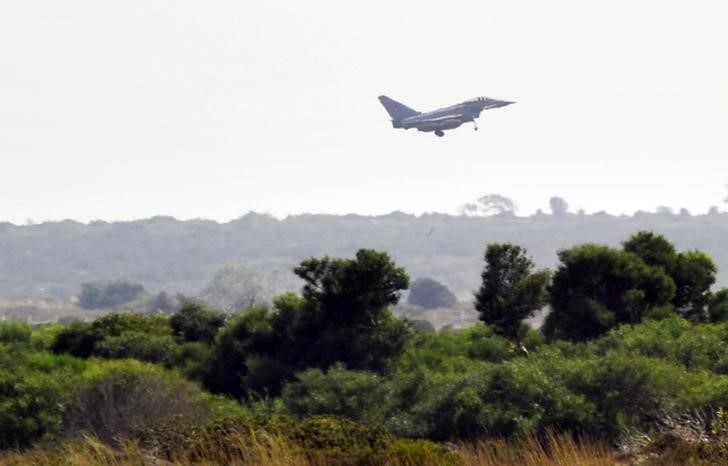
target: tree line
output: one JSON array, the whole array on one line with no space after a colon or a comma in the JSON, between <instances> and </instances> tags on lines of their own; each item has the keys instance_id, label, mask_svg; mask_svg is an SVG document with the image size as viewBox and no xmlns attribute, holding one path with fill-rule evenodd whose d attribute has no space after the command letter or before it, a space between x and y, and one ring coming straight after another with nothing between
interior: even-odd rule
<instances>
[{"instance_id":1,"label":"tree line","mask_svg":"<svg viewBox=\"0 0 728 466\"><path fill-rule=\"evenodd\" d=\"M142 284L152 295L164 291L171 295L202 296L215 277L227 267L242 263L249 268L261 271L263 288L255 295L266 298L287 290L297 290L300 284L288 282L290 269L307 257L350 257L359 249L367 247L386 251L414 277L431 277L445 284L461 298L469 297L477 287L483 247L488 242L510 242L526 248L536 265L554 269L558 262L555 252L581 242L596 242L616 246L635 231L648 230L666 235L681 249L699 249L708 253L719 266L718 283L728 286L728 251L722 245L728 229L728 214L715 211L705 215L639 212L631 216L616 216L605 213L579 214L564 212L554 205L554 214L538 213L528 217L518 217L509 212L483 217L457 216L433 213L417 216L398 212L377 216L347 215L343 216L303 214L279 220L268 215L251 213L227 223L200 220L178 221L167 216L129 222L92 222L87 225L70 221L21 226L0 223L0 299L48 298L66 301L78 294L81 284L90 280L106 281L121 280ZM219 305L226 305L227 298L221 295Z\"/></svg>"}]
</instances>

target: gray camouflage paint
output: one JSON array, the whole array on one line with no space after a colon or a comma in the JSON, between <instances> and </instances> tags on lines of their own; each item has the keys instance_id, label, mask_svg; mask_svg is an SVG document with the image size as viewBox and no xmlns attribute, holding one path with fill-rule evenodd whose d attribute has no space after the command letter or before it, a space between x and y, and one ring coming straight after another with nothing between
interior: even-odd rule
<instances>
[{"instance_id":1,"label":"gray camouflage paint","mask_svg":"<svg viewBox=\"0 0 728 466\"><path fill-rule=\"evenodd\" d=\"M483 110L503 107L515 103L513 102L481 97L474 98L455 105L424 113L418 112L386 96L377 97L391 117L393 127L406 129L415 128L420 131L427 132L433 132L440 137L444 136L444 131L456 128L467 122L473 122L477 131L475 120Z\"/></svg>"}]
</instances>

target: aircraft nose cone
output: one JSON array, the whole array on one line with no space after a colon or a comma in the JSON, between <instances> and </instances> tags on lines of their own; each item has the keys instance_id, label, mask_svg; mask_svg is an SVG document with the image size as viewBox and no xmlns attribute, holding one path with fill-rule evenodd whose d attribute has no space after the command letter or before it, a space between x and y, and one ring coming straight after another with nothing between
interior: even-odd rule
<instances>
[{"instance_id":1,"label":"aircraft nose cone","mask_svg":"<svg viewBox=\"0 0 728 466\"><path fill-rule=\"evenodd\" d=\"M499 101L501 100L497 101L496 102L495 106L498 107L503 107L517 103L514 101Z\"/></svg>"}]
</instances>

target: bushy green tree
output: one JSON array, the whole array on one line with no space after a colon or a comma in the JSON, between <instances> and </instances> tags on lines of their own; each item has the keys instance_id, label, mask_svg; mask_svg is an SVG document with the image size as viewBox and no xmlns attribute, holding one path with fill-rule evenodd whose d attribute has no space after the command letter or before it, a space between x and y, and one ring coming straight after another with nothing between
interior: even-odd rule
<instances>
[{"instance_id":1,"label":"bushy green tree","mask_svg":"<svg viewBox=\"0 0 728 466\"><path fill-rule=\"evenodd\" d=\"M546 303L545 289L550 277L547 271L533 272L534 264L527 256L526 250L519 246L507 243L502 244L489 244L484 255L486 266L481 275L482 284L476 295L475 309L480 313L479 318L502 335L513 340L519 340L523 333L522 321Z\"/></svg>"},{"instance_id":2,"label":"bushy green tree","mask_svg":"<svg viewBox=\"0 0 728 466\"><path fill-rule=\"evenodd\" d=\"M90 323L80 322L74 322L58 332L50 349L55 353L68 353L81 358L88 358L94 354L98 345L106 339L116 339L113 344L105 349L105 354L117 354L125 344L142 344L145 339L149 345L155 345L149 338L154 337L168 337L170 333L169 319L163 315L156 315L150 316L140 313L123 313L115 312L101 316ZM137 335L124 344L120 338L123 334L130 334ZM141 347L137 346L137 350L142 351ZM135 357L130 355L120 357ZM116 349L111 351L112 345ZM151 351L151 346L146 349ZM131 350L130 345L126 348Z\"/></svg>"},{"instance_id":3,"label":"bushy green tree","mask_svg":"<svg viewBox=\"0 0 728 466\"><path fill-rule=\"evenodd\" d=\"M675 270L672 276L676 285L676 292L673 303L677 311L691 320L700 322L708 320L708 306L711 300L710 288L715 283L717 270L713 260L702 252L696 250L679 254Z\"/></svg>"},{"instance_id":4,"label":"bushy green tree","mask_svg":"<svg viewBox=\"0 0 728 466\"><path fill-rule=\"evenodd\" d=\"M51 347L51 351L58 354L63 353L67 353L80 358L86 358L90 357L94 350L96 343L102 339L102 336L96 333L89 323L81 322L73 322L64 328L56 335Z\"/></svg>"},{"instance_id":5,"label":"bushy green tree","mask_svg":"<svg viewBox=\"0 0 728 466\"><path fill-rule=\"evenodd\" d=\"M179 346L172 337L167 335L163 336L153 335L133 331L129 331L116 336L109 336L96 344L93 352L94 356L110 359L123 359L130 358L171 367L179 358Z\"/></svg>"},{"instance_id":6,"label":"bushy green tree","mask_svg":"<svg viewBox=\"0 0 728 466\"><path fill-rule=\"evenodd\" d=\"M199 341L204 343L211 344L220 328L225 324L226 319L226 315L222 312L210 310L200 303L192 301L187 301L172 315L169 322L174 335L180 338L184 341L191 342Z\"/></svg>"},{"instance_id":7,"label":"bushy green tree","mask_svg":"<svg viewBox=\"0 0 728 466\"><path fill-rule=\"evenodd\" d=\"M287 412L298 417L308 417L314 415L328 415L345 417L352 420L373 423L381 422L382 407L389 389L381 377L371 372L349 371L340 366L334 366L325 371L318 369L310 369L297 375L296 380L287 385L281 395L281 400Z\"/></svg>"},{"instance_id":8,"label":"bushy green tree","mask_svg":"<svg viewBox=\"0 0 728 466\"><path fill-rule=\"evenodd\" d=\"M618 324L639 322L649 310L670 304L675 293L675 282L659 267L649 266L635 254L597 244L585 244L558 252L561 263L554 275L550 291L550 301L552 311L547 318L543 330L548 337L581 340L597 337Z\"/></svg>"},{"instance_id":9,"label":"bushy green tree","mask_svg":"<svg viewBox=\"0 0 728 466\"><path fill-rule=\"evenodd\" d=\"M676 289L672 302L675 309L684 316L694 321L707 321L709 317L707 307L711 299L710 287L715 283L717 269L712 259L705 254L696 250L678 253L674 247L664 236L645 231L640 231L624 242L624 250L637 256L648 265L659 268L674 281Z\"/></svg>"},{"instance_id":10,"label":"bushy green tree","mask_svg":"<svg viewBox=\"0 0 728 466\"><path fill-rule=\"evenodd\" d=\"M403 268L397 266L386 253L361 248L354 259L311 258L302 262L294 271L305 283L303 289L304 306L295 327L295 339L305 345L298 346L309 366L325 368L339 361L351 369L386 371L392 361L402 349L408 332L406 325L393 317L388 307L397 303L401 292L409 286L409 279Z\"/></svg>"},{"instance_id":11,"label":"bushy green tree","mask_svg":"<svg viewBox=\"0 0 728 466\"><path fill-rule=\"evenodd\" d=\"M637 255L646 265L660 268L670 276L676 268L678 258L678 254L675 248L664 236L647 231L640 231L632 236L622 244L624 251Z\"/></svg>"},{"instance_id":12,"label":"bushy green tree","mask_svg":"<svg viewBox=\"0 0 728 466\"><path fill-rule=\"evenodd\" d=\"M291 378L300 361L283 339L278 338L279 334L274 330L274 316L266 306L255 306L244 311L231 320L220 332L213 347L213 357L210 369L204 378L205 386L214 392L229 394L236 398L243 398L253 393L278 394L285 380Z\"/></svg>"},{"instance_id":13,"label":"bushy green tree","mask_svg":"<svg viewBox=\"0 0 728 466\"><path fill-rule=\"evenodd\" d=\"M369 250L359 250L355 259L308 259L294 270L304 281L303 296L287 293L276 299L273 310L259 306L243 312L220 331L213 348L213 364L205 382L210 389L242 397L254 392L274 394L279 393L285 381L290 380L295 372L311 367L326 368L339 362L354 370L371 370L383 373L388 372L401 352L410 333L409 324L394 317L387 307L397 302L401 290L408 286L408 278L404 270L396 266L386 254Z\"/></svg>"}]
</instances>

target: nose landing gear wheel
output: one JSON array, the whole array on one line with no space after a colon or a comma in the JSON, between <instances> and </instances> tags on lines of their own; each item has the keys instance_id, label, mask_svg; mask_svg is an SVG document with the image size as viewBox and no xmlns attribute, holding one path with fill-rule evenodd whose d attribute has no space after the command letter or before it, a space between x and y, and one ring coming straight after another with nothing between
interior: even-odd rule
<instances>
[{"instance_id":1,"label":"nose landing gear wheel","mask_svg":"<svg viewBox=\"0 0 728 466\"><path fill-rule=\"evenodd\" d=\"M443 137L444 136L444 132L440 130L436 130L434 133L435 135L439 137Z\"/></svg>"}]
</instances>

